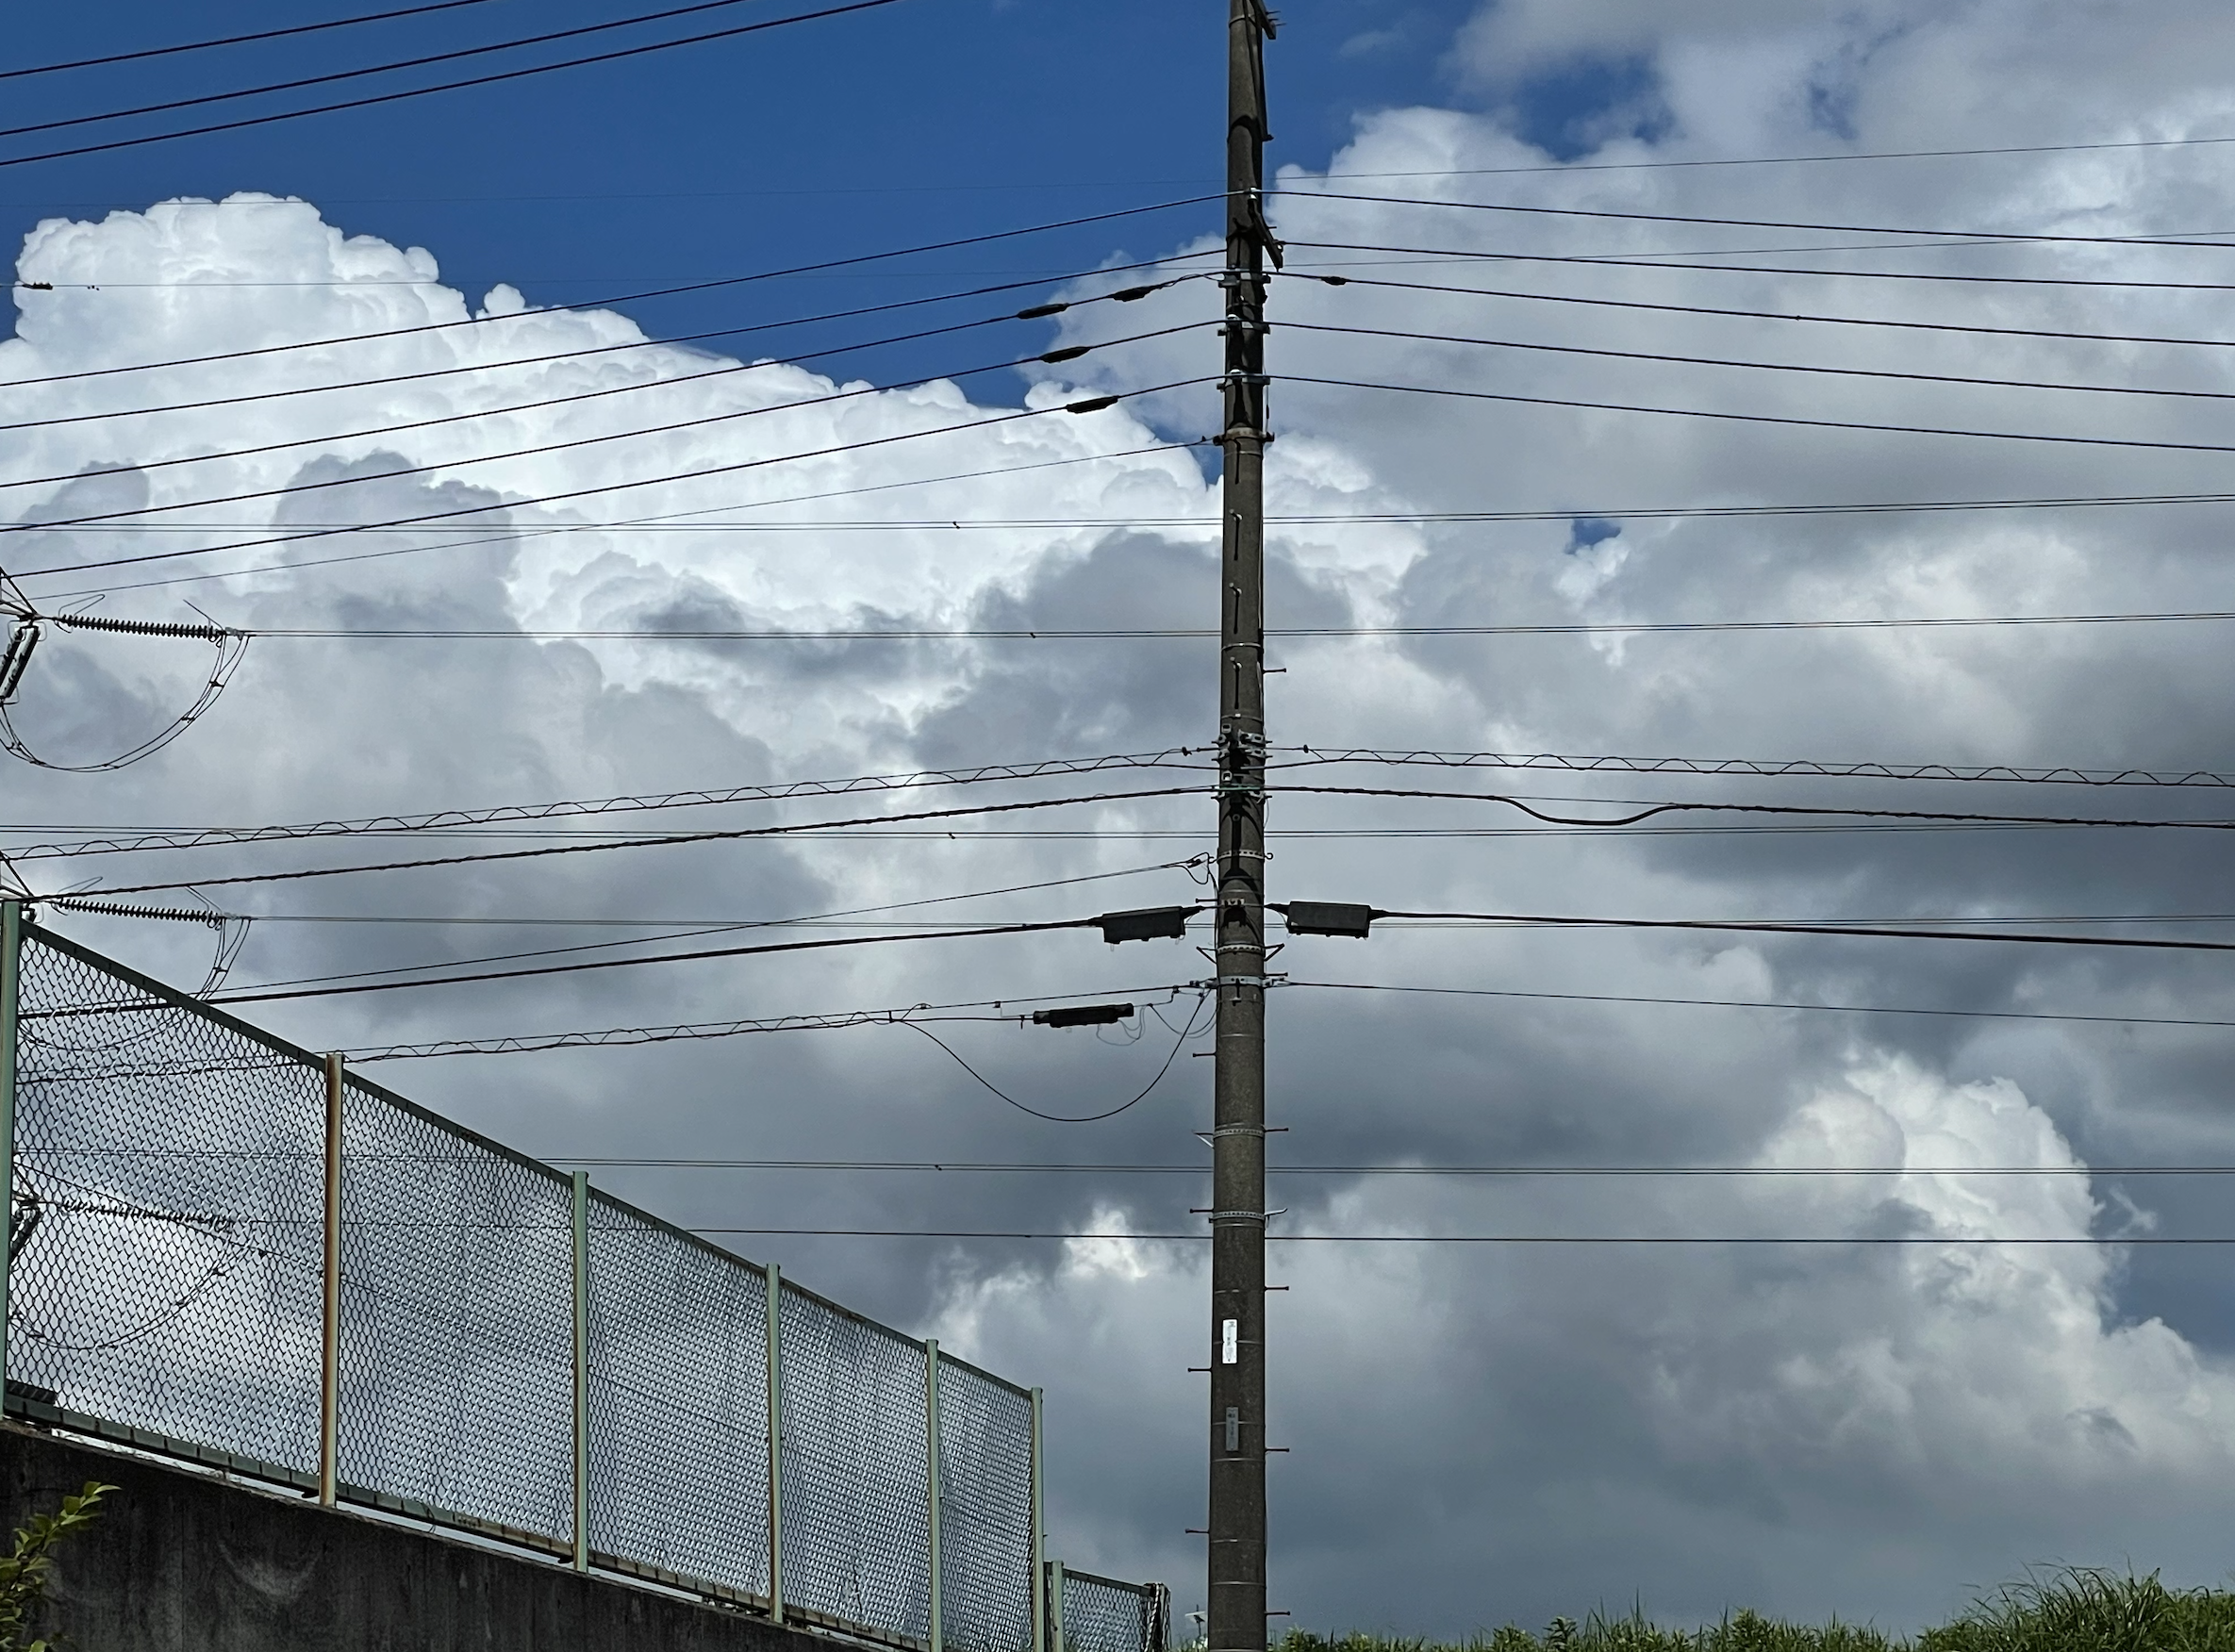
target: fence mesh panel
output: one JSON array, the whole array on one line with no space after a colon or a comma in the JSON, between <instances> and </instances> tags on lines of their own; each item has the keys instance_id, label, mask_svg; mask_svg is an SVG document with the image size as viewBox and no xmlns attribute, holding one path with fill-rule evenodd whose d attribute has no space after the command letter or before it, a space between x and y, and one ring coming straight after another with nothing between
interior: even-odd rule
<instances>
[{"instance_id":1,"label":"fence mesh panel","mask_svg":"<svg viewBox=\"0 0 2235 1652\"><path fill-rule=\"evenodd\" d=\"M785 1283L781 1307L784 1494L783 1548L786 1601L836 1618L877 1625L919 1641L929 1634L930 1563L928 1535L929 1475L926 1362L923 1346Z\"/></svg>"},{"instance_id":2,"label":"fence mesh panel","mask_svg":"<svg viewBox=\"0 0 2235 1652\"><path fill-rule=\"evenodd\" d=\"M10 1282L10 1378L47 1390L68 1408L305 1473L316 1467L321 1330L323 1076L212 1018L176 1007L28 934L23 948L14 1216L20 1237Z\"/></svg>"},{"instance_id":3,"label":"fence mesh panel","mask_svg":"<svg viewBox=\"0 0 2235 1652\"><path fill-rule=\"evenodd\" d=\"M323 1063L46 933L27 930L23 945L8 1307L8 1398L157 1435L190 1453L224 1452L300 1483L319 1472L326 1106ZM574 1542L573 1193L569 1180L351 1076L343 1085L337 1474L344 1495L561 1550ZM588 1212L588 1540L593 1555L753 1598L770 1592L767 1273L596 1193ZM786 1283L780 1300L784 1594L786 1610L869 1638L923 1643L930 1633L929 1390L924 1346ZM1026 1393L945 1356L939 1369L943 1640L955 1652L1028 1652L1032 1638L1032 1402ZM1069 1574L1060 1610L1074 1652L1164 1652L1164 1592Z\"/></svg>"},{"instance_id":4,"label":"fence mesh panel","mask_svg":"<svg viewBox=\"0 0 2235 1652\"><path fill-rule=\"evenodd\" d=\"M963 1652L1019 1652L1030 1645L1032 1631L1032 1404L1030 1396L942 1355L940 1363L942 1606L944 1640Z\"/></svg>"},{"instance_id":5,"label":"fence mesh panel","mask_svg":"<svg viewBox=\"0 0 2235 1652\"><path fill-rule=\"evenodd\" d=\"M572 1188L557 1174L512 1157L353 1082L345 1090L339 1475L347 1483L557 1540L572 1537Z\"/></svg>"},{"instance_id":6,"label":"fence mesh panel","mask_svg":"<svg viewBox=\"0 0 2235 1652\"><path fill-rule=\"evenodd\" d=\"M765 1273L593 1194L588 1216L590 1336L590 1538L592 1549L765 1597L768 1592L767 1277Z\"/></svg>"},{"instance_id":7,"label":"fence mesh panel","mask_svg":"<svg viewBox=\"0 0 2235 1652\"><path fill-rule=\"evenodd\" d=\"M1165 1652L1168 1631L1168 1594L1161 1584L1136 1585L1066 1570L1061 1609L1066 1652Z\"/></svg>"}]
</instances>

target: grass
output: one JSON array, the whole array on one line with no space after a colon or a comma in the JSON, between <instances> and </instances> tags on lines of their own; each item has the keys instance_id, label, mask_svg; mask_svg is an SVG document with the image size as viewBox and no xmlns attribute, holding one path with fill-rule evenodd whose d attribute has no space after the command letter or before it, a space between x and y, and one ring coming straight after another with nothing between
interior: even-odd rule
<instances>
[{"instance_id":1,"label":"grass","mask_svg":"<svg viewBox=\"0 0 2235 1652\"><path fill-rule=\"evenodd\" d=\"M1891 1636L1864 1626L1792 1624L1743 1611L1694 1630L1661 1627L1637 1615L1616 1619L1595 1613L1580 1622L1559 1617L1538 1633L1510 1626L1454 1644L1360 1634L1329 1637L1293 1630L1277 1643L1281 1652L2235 1652L2235 1591L2167 1589L2158 1578L2077 1568L2028 1579L1983 1597L1959 1618L1909 1638Z\"/></svg>"}]
</instances>

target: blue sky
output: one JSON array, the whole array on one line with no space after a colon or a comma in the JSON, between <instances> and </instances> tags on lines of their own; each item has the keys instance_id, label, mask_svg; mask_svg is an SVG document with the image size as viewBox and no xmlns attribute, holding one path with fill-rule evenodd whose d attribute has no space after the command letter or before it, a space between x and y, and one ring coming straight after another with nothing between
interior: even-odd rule
<instances>
[{"instance_id":1,"label":"blue sky","mask_svg":"<svg viewBox=\"0 0 2235 1652\"><path fill-rule=\"evenodd\" d=\"M245 189L305 196L351 231L429 249L470 295L509 280L534 303L582 303L637 285L714 276L946 240L1197 194L1218 187L1223 124L1223 7L1204 0L913 0L886 10L489 87L247 130L0 171L0 207L10 226ZM656 9L578 0L486 8L0 86L8 126L272 81ZM1276 160L1323 166L1360 111L1448 91L1440 68L1461 0L1300 0L1277 49ZM1208 203L1115 229L1093 227L758 290L631 306L642 323L669 335L993 279L1095 266L1118 249L1151 257L1217 222ZM30 65L301 22L301 6L238 0L220 7L28 8L11 19L6 62ZM804 8L770 3L548 48L544 59ZM976 362L951 343L837 364L883 380ZM472 61L377 82L381 89L482 71ZM115 127L119 136L189 124L190 111ZM286 106L271 98L207 118Z\"/></svg>"}]
</instances>

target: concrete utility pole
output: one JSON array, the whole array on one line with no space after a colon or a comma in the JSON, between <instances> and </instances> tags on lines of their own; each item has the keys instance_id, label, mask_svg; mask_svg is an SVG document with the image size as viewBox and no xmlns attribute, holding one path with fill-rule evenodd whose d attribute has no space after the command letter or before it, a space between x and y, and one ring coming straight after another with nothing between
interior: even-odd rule
<instances>
[{"instance_id":1,"label":"concrete utility pole","mask_svg":"<svg viewBox=\"0 0 2235 1652\"><path fill-rule=\"evenodd\" d=\"M1207 1628L1208 1652L1261 1652L1266 1644L1266 1347L1265 868L1264 451L1268 442L1265 354L1266 258L1280 258L1262 206L1263 148L1267 137L1262 47L1275 25L1262 0L1229 0L1229 108L1223 451L1218 878L1215 926L1217 1013L1213 1162Z\"/></svg>"}]
</instances>

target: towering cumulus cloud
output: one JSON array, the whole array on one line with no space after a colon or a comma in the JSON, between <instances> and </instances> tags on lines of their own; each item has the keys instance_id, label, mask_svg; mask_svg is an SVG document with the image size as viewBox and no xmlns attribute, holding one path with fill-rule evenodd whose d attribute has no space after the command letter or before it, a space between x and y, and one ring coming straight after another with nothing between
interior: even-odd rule
<instances>
[{"instance_id":1,"label":"towering cumulus cloud","mask_svg":"<svg viewBox=\"0 0 2235 1652\"><path fill-rule=\"evenodd\" d=\"M2222 937L2235 897L2223 833L1925 816L2210 820L2225 813L2196 788L1591 769L1593 756L2224 771L2235 741L2221 503L2043 504L2218 494L2235 438L2229 254L2191 242L2235 221L2220 149L2205 146L1682 170L1574 170L1581 164L2224 136L2227 19L2183 4L2177 58L2119 8L1927 5L1581 8L1505 0L1461 36L1452 59L1481 108L1380 111L1321 169L1283 174L1288 272L1275 283L1271 719L1287 785L1470 796L1276 795L1272 893L1410 912L1778 920ZM2227 987L2209 953L1414 919L1287 943L1270 1012L1279 1164L1276 1262L1274 1601L1308 1624L1446 1631L1630 1604L1676 1619L1743 1605L1909 1625L2036 1561L2124 1562L2219 1578L2235 1416L2218 1249L2135 1242L2227 1234L2208 1178L2135 1177L2116 1167L2226 1163ZM448 289L431 254L349 236L306 204L241 195L35 229L1 366L0 563L44 606L216 620L264 632L226 698L183 740L116 776L5 770L8 844L58 843L77 827L299 819L1202 746L1212 734L1216 578L1207 328L1095 353L1015 385L879 387L647 339L628 316ZM1195 1181L1106 1166L1195 1164L1209 1075L1184 1049L1144 1102L1092 1127L1028 1117L916 1032L892 1028L397 1068L395 1082L538 1152L1094 1165L1037 1174L613 1169L618 1191L710 1226L1074 1231L1068 1245L784 1238L786 1269L1049 1388L1060 1543L1076 1564L1196 1585L1202 1277L1191 1245ZM1061 810L208 891L258 915L241 979L285 981L639 935L470 923L518 917L892 924L1062 917L1193 899L1210 815L1201 797L1109 797L1200 780L1162 770L1033 782ZM312 1046L692 1019L1094 992L1158 1007L1123 1032L957 1023L941 1036L995 1087L1046 1114L1099 1114L1141 1090L1173 1050L1208 965L1181 942L1110 950L1076 932L274 1006L273 1022ZM25 686L19 726L63 755L131 743L195 685L205 645L58 636ZM21 864L40 890L402 856L351 845ZM1084 304L984 359L1205 322L1216 289L1182 279L1134 305ZM928 792L590 821L599 831L836 819L959 801ZM84 917L72 930L176 978L207 962L172 933ZM1560 757L1524 769L1307 764L1351 748ZM1911 810L1896 816L1670 813L1607 829L1656 802ZM1685 623L1929 620L1995 623L1669 631ZM748 288L740 325L791 313ZM535 641L517 631L681 633Z\"/></svg>"}]
</instances>

